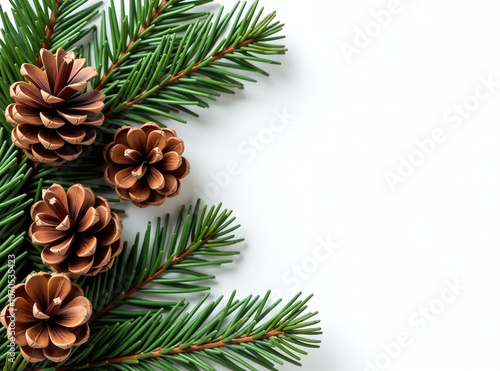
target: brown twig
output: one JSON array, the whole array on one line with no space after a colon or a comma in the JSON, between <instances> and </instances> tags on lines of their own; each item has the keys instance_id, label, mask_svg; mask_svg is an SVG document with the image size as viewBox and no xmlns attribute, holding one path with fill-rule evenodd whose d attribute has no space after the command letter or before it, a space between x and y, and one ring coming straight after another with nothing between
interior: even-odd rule
<instances>
[{"instance_id":1,"label":"brown twig","mask_svg":"<svg viewBox=\"0 0 500 371\"><path fill-rule=\"evenodd\" d=\"M56 21L58 14L59 8L61 4L60 1L56 1L55 4L55 8L52 12L50 17L49 24L46 29L45 32L45 40L43 40L41 44L41 48L49 49L51 45L51 40L54 30ZM41 57L39 54L37 58L37 63L40 68L42 66L42 62Z\"/></svg>"},{"instance_id":2,"label":"brown twig","mask_svg":"<svg viewBox=\"0 0 500 371\"><path fill-rule=\"evenodd\" d=\"M161 87L158 91L177 82L180 79L199 70L202 63L207 63L205 59L195 64L189 71L183 70L178 73L172 77L165 83ZM230 54L241 48L250 44L255 41L254 37L244 41L235 46L231 46L212 56L209 63L222 59L225 55ZM109 111L105 113L105 118L110 118L118 112L129 109L131 107L135 104L142 102L144 100L141 98L136 98L125 105L116 111ZM146 94L149 90L144 90L141 95Z\"/></svg>"},{"instance_id":3,"label":"brown twig","mask_svg":"<svg viewBox=\"0 0 500 371\"><path fill-rule=\"evenodd\" d=\"M132 39L130 41L126 48L121 52L116 61L112 63L112 64L108 69L103 75L94 90L101 90L105 84L105 80L110 73L119 66L119 62L132 48L139 39L142 34L150 27L153 22L161 13L162 9L168 5L169 0L163 0L160 4L157 9L152 12L151 20L145 20L145 22L140 29L136 36Z\"/></svg>"},{"instance_id":4,"label":"brown twig","mask_svg":"<svg viewBox=\"0 0 500 371\"><path fill-rule=\"evenodd\" d=\"M255 342L257 340L263 340L279 336L284 334L284 331L276 330L272 330L257 338L250 336L245 336L233 339L229 341L225 342L221 340L209 342L199 345L195 345L184 348L180 346L176 347L170 351L162 353L165 349L159 349L153 352L143 352L135 355L113 358L106 360L107 365L126 362L131 360L135 361L139 360L140 355L148 354L140 359L148 359L161 357L168 355L184 354L209 349L221 348L230 345L249 343ZM75 366L64 366L53 369L56 371L64 371L73 370ZM86 367L86 369L92 369L95 363L89 363ZM102 361L98 361L99 365L102 366ZM41 371L40 369L33 371Z\"/></svg>"},{"instance_id":5,"label":"brown twig","mask_svg":"<svg viewBox=\"0 0 500 371\"><path fill-rule=\"evenodd\" d=\"M162 267L156 271L153 275L146 277L143 281L139 286L135 286L129 289L120 299L123 300L129 297L151 282L155 279L158 278L169 269L177 264L182 261L192 253L191 248L195 245L195 241L187 247L181 255L174 257L168 266ZM117 298L115 297L112 301L97 313L90 321L93 321L99 318L115 307L113 301ZM207 236L201 243L198 248L202 247L205 244L213 237Z\"/></svg>"}]
</instances>

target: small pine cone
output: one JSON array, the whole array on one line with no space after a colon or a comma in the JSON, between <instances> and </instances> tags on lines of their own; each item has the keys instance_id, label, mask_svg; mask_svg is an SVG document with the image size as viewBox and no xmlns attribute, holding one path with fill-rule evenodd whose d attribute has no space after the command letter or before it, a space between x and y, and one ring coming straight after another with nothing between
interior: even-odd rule
<instances>
[{"instance_id":1,"label":"small pine cone","mask_svg":"<svg viewBox=\"0 0 500 371\"><path fill-rule=\"evenodd\" d=\"M22 64L20 72L29 82L16 82L10 88L10 94L15 102L6 108L5 115L8 122L15 126L12 132L12 141L21 148L32 161L50 164L55 166L76 158L81 154L83 145L89 145L93 143L96 137L95 127L103 124L104 116L101 112L104 106L105 95L98 91L91 91L81 94L86 87L88 82L99 75L93 67L84 67L86 59L75 59L75 54L58 49L56 56L43 48L40 53L45 71L31 64Z\"/></svg>"},{"instance_id":2,"label":"small pine cone","mask_svg":"<svg viewBox=\"0 0 500 371\"><path fill-rule=\"evenodd\" d=\"M156 123L148 122L139 128L127 126L121 128L115 133L114 141L106 146L104 150L104 158L109 165L106 169L105 174L106 181L115 187L116 192L120 199L133 201L136 206L145 207L152 205L160 205L168 198L173 197L179 194L181 186L180 180L189 174L190 170L189 162L181 155L184 150L183 141L177 137L173 129L159 127Z\"/></svg>"},{"instance_id":3,"label":"small pine cone","mask_svg":"<svg viewBox=\"0 0 500 371\"><path fill-rule=\"evenodd\" d=\"M43 272L29 275L24 283L16 285L13 289L10 296L15 298L2 311L0 315L0 321L7 328L8 338L13 338L14 342L20 346L20 350L24 358L29 362L38 362L48 359L54 362L62 362L70 355L72 347L86 342L89 337L89 327L87 323L92 313L92 305L88 299L84 297L84 292L79 285L70 281L69 277L63 274L51 274Z\"/></svg>"},{"instance_id":4,"label":"small pine cone","mask_svg":"<svg viewBox=\"0 0 500 371\"><path fill-rule=\"evenodd\" d=\"M39 201L32 206L31 216L34 221L30 227L29 233L33 243L44 247L41 256L43 263L50 267L54 272L64 273L73 278L83 275L92 276L110 269L116 256L121 253L123 247L121 238L122 224L117 214L111 211L108 201L102 197L96 197L91 189L78 184L71 186L66 193L62 186L55 184L48 189L43 191L43 200Z\"/></svg>"}]
</instances>

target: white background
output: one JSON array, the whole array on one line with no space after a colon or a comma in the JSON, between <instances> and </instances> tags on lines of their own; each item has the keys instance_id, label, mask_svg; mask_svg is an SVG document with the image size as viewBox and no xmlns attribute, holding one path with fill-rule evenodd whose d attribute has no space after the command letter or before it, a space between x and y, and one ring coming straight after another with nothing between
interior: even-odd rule
<instances>
[{"instance_id":1,"label":"white background","mask_svg":"<svg viewBox=\"0 0 500 371\"><path fill-rule=\"evenodd\" d=\"M182 194L161 207L139 210L128 206L125 235L129 239L155 217L177 212L181 204L194 202L200 194L207 204L222 202L234 211L242 226L237 235L247 238L235 263L218 269L211 295L228 295L236 288L241 297L271 289L289 299L298 291L315 294L309 308L319 311L324 331L322 349L312 351L303 361L305 371L365 371L369 362L381 369L397 371L496 371L500 369L499 273L500 219L500 86L479 89L480 99L474 98L482 79L500 82L500 2L492 0L403 0L383 26L377 29L373 14L389 8L390 1L290 1L263 0L266 9L278 11L278 18L286 23L288 54L281 59L283 67L265 67L272 74L231 97L223 97L208 110L200 110L201 119L189 119L189 125L168 122L184 140L193 171L183 182ZM420 162L412 172L408 168L392 190L386 179L387 171L397 175L402 161ZM277 128L276 112L287 112L291 116L285 129L269 137L270 128ZM468 287L454 295L447 291L448 304L439 299L448 281ZM430 151L423 158L415 141L428 143L437 129L441 143L429 144ZM237 162L239 173L226 179L220 173L230 163ZM250 137L260 137L259 151L250 159ZM463 119L451 112L465 102L473 109L463 113ZM334 250L318 250L322 240L336 243ZM343 49L348 44L358 49L349 59ZM393 346L403 332L407 337L404 347ZM368 28L373 35L361 40L358 31ZM430 307L431 317L424 321L420 310ZM224 183L214 188L216 173ZM282 370L295 370L293 366L285 365Z\"/></svg>"}]
</instances>

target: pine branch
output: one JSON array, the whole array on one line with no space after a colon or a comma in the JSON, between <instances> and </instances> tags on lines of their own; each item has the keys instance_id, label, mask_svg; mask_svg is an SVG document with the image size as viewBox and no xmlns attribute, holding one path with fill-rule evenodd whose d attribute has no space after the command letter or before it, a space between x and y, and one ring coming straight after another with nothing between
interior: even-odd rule
<instances>
[{"instance_id":1,"label":"pine branch","mask_svg":"<svg viewBox=\"0 0 500 371\"><path fill-rule=\"evenodd\" d=\"M145 19L143 24L139 30L130 40L126 47L113 62L106 72L103 75L96 85L95 90L100 90L104 87L106 78L120 65L120 62L127 54L132 52L134 48L140 37L143 37L150 27L156 19L167 6L170 2L167 0L162 0L160 4L156 7L152 11L150 19Z\"/></svg>"},{"instance_id":2,"label":"pine branch","mask_svg":"<svg viewBox=\"0 0 500 371\"><path fill-rule=\"evenodd\" d=\"M255 38L251 38L244 41L235 46L229 47L212 56L207 60L198 61L192 68L188 68L183 70L179 72L174 76L167 80L164 85L160 85L155 91L155 93L172 85L188 75L196 73L203 65L207 65L218 60L223 58L227 55L233 53L238 50L242 48L255 42ZM135 105L144 101L150 94L150 90L144 90L140 96L128 102L120 108L114 111L108 111L105 115L107 119L123 111L127 110Z\"/></svg>"},{"instance_id":3,"label":"pine branch","mask_svg":"<svg viewBox=\"0 0 500 371\"><path fill-rule=\"evenodd\" d=\"M142 289L147 285L151 283L156 279L158 279L166 272L171 269L177 264L185 260L194 251L190 250L196 245L193 241L189 246L181 255L175 256L171 263L168 266L159 268L153 275L150 275L143 280L138 286L132 287L122 296L120 300L125 300L129 297ZM94 316L93 320L96 320L104 315L109 311L115 307L115 302L111 302L102 309ZM212 236L208 236L199 244L198 249L203 248L212 238Z\"/></svg>"},{"instance_id":4,"label":"pine branch","mask_svg":"<svg viewBox=\"0 0 500 371\"><path fill-rule=\"evenodd\" d=\"M255 338L251 336L245 336L233 339L226 342L222 340L207 342L200 345L193 345L185 348L180 346L168 351L168 348L159 349L153 352L149 352L147 353L143 352L135 355L106 359L106 365L119 364L126 363L130 364L145 359L151 359L164 357L167 355L173 355L204 351L204 350L222 348L232 345L236 345L254 343L257 341L267 340L271 338L275 338L286 334L284 331L276 330L272 330L259 337ZM73 366L64 366L56 368L56 371L64 371L73 370ZM93 363L88 364L88 368L98 367L103 363L99 362L95 364Z\"/></svg>"},{"instance_id":5,"label":"pine branch","mask_svg":"<svg viewBox=\"0 0 500 371\"><path fill-rule=\"evenodd\" d=\"M109 79L116 73L120 73L118 67L128 64L134 55L141 55L151 51L162 36L185 28L184 22L204 17L206 13L187 13L196 6L210 2L213 0L131 0L129 6L129 14L125 14L125 5L123 0L120 0L120 10L115 6L116 2L112 1L107 13L103 12L100 33L95 32L93 45L95 66L98 72L104 71L100 79L93 82L93 87L97 90L103 90ZM108 38L108 27L108 23L112 37Z\"/></svg>"},{"instance_id":6,"label":"pine branch","mask_svg":"<svg viewBox=\"0 0 500 371\"><path fill-rule=\"evenodd\" d=\"M268 305L270 291L262 298L250 296L243 300L235 300L235 292L221 309L217 310L222 298L205 305L206 296L190 312L186 311L187 303L180 301L163 317L161 310L154 313L150 312L127 322L99 328L92 326L90 339L66 360L51 371L62 371L83 368L89 368L93 370L124 370L131 366L134 370L150 370L154 368L171 371L180 369L217 371L208 361L233 370L258 370L254 365L271 370L276 370L274 365L286 362L299 365L300 355L308 354L302 348L317 348L319 343L314 337L321 334L321 328L315 327L320 321L312 319L318 312L306 313L307 304L311 296L299 301L300 293L278 311L277 307L281 301ZM44 371L56 365L46 362L37 366L37 371ZM124 333L130 334L125 338Z\"/></svg>"},{"instance_id":7,"label":"pine branch","mask_svg":"<svg viewBox=\"0 0 500 371\"><path fill-rule=\"evenodd\" d=\"M228 13L223 16L223 8L216 14L210 14L203 19L201 14L196 17L192 16L193 22L184 20L178 26L175 20L159 34L155 33L146 34L139 45L140 53L135 50L122 56L119 64L112 65L112 71L103 78L107 85L98 84L93 88L103 90L107 97L105 108L106 124L121 126L124 121L139 122L155 121L161 124L155 117L161 116L182 122L187 122L174 113L181 111L197 116L188 106L208 107L206 100L215 100L223 93L234 93L233 89L242 89L243 85L240 80L256 82L241 72L255 72L267 75L265 71L256 66L255 62L278 64L280 63L257 55L266 55L285 54L286 48L282 45L272 43L284 37L277 34L283 29L283 24L274 21L275 12L263 17L263 9L258 10L258 2L253 2L245 13L246 4L236 6ZM169 18L156 17L155 31L159 28L158 21ZM115 39L119 39L124 31L115 30Z\"/></svg>"},{"instance_id":8,"label":"pine branch","mask_svg":"<svg viewBox=\"0 0 500 371\"><path fill-rule=\"evenodd\" d=\"M173 228L169 228L170 215L167 215L163 226L158 222L153 238L151 238L151 223L149 223L141 245L138 234L130 251L121 254L110 271L95 277L86 277L79 281L94 307L94 316L91 320L107 323L128 319L134 312L120 312L117 307L126 304L147 309L173 306L177 301L147 300L133 296L140 293L151 293L170 296L178 294L184 294L209 290L209 287L200 285L197 283L216 278L196 270L201 267L231 263L225 257L238 254L238 251L228 251L222 248L242 242L230 233L240 227L234 224L234 218L229 210L221 210L221 205L202 208L199 200L196 205L189 207L185 216L183 207ZM158 285L162 288L149 288L150 285ZM144 312L136 311L137 316Z\"/></svg>"}]
</instances>

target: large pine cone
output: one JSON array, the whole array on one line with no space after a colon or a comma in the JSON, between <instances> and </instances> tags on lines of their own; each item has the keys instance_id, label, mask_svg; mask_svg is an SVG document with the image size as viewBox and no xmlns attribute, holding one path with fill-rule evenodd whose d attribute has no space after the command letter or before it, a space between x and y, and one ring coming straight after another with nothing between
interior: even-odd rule
<instances>
[{"instance_id":1,"label":"large pine cone","mask_svg":"<svg viewBox=\"0 0 500 371\"><path fill-rule=\"evenodd\" d=\"M106 146L104 150L104 158L110 164L105 171L105 178L107 182L114 186L119 198L125 200L132 200L134 204L140 207L146 207L152 205L160 205L168 198L173 197L179 194L181 186L180 180L189 174L190 170L189 162L181 155L184 150L183 141L177 137L173 129L159 127L156 123L148 122L139 128L127 126L121 128L115 133L114 141Z\"/></svg>"},{"instance_id":2,"label":"large pine cone","mask_svg":"<svg viewBox=\"0 0 500 371\"><path fill-rule=\"evenodd\" d=\"M112 266L115 258L123 249L121 237L122 227L121 221L117 214L111 211L108 201L101 197L95 196L92 190L79 184L71 186L66 193L62 186L55 184L43 192L43 199L32 206L31 216L34 221L29 230L33 243L44 247L41 256L43 262L55 272L64 273L73 278L83 275L90 276L109 270Z\"/></svg>"},{"instance_id":3,"label":"large pine cone","mask_svg":"<svg viewBox=\"0 0 500 371\"><path fill-rule=\"evenodd\" d=\"M73 346L85 343L89 336L89 327L87 323L92 313L92 306L79 285L72 283L66 275L62 274L37 273L28 276L26 282L15 286L9 296L15 298L3 310L0 315L0 321L7 329L9 339L13 337L16 344L20 346L21 353L28 362L38 362L48 359L54 362L61 362L69 356Z\"/></svg>"},{"instance_id":4,"label":"large pine cone","mask_svg":"<svg viewBox=\"0 0 500 371\"><path fill-rule=\"evenodd\" d=\"M10 88L10 94L15 102L6 108L5 113L7 121L16 126L12 132L12 140L19 147L23 149L28 157L34 161L58 166L68 160L73 160L81 154L83 145L89 145L93 143L96 137L95 126L100 126L103 122L104 116L101 112L104 106L105 95L98 91L91 91L80 94L86 87L88 82L99 75L93 67L84 67L86 59L75 59L75 54L58 49L56 57L46 49L42 49L40 55L46 72L31 64L22 64L21 73L29 82L16 82Z\"/></svg>"}]
</instances>

